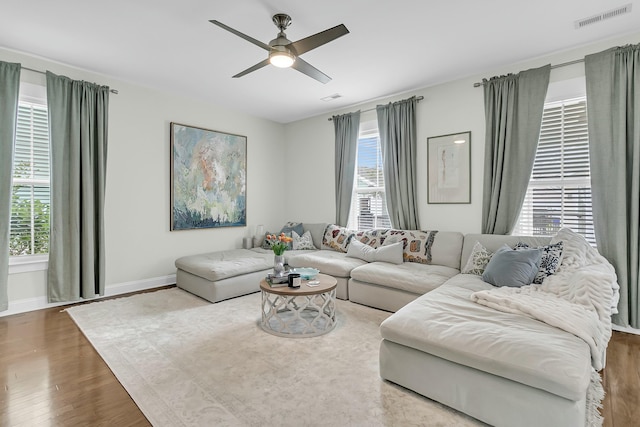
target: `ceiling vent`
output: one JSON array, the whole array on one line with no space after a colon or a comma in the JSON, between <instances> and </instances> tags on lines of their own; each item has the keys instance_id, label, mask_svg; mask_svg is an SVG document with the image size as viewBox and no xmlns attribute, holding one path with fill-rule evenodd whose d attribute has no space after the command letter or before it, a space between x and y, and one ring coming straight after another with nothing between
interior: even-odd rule
<instances>
[{"instance_id":1,"label":"ceiling vent","mask_svg":"<svg viewBox=\"0 0 640 427\"><path fill-rule=\"evenodd\" d=\"M322 101L328 102L342 97L343 96L337 93L332 95L331 95L321 98Z\"/></svg>"},{"instance_id":2,"label":"ceiling vent","mask_svg":"<svg viewBox=\"0 0 640 427\"><path fill-rule=\"evenodd\" d=\"M632 3L625 5L590 17L575 21L575 28L577 29L582 28L586 26L600 22L604 20L608 19L625 14L630 13L632 9Z\"/></svg>"}]
</instances>

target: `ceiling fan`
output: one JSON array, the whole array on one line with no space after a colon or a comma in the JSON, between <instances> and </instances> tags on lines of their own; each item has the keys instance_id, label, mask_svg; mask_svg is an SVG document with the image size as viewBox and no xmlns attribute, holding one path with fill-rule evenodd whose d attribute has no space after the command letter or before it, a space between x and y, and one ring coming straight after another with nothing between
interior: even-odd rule
<instances>
[{"instance_id":1,"label":"ceiling fan","mask_svg":"<svg viewBox=\"0 0 640 427\"><path fill-rule=\"evenodd\" d=\"M275 39L266 44L234 29L216 20L208 21L268 51L268 58L232 77L237 78L257 70L269 64L283 68L291 67L298 71L323 83L329 82L331 78L302 59L299 56L311 50L323 45L349 33L348 29L342 24L294 42L287 39L284 30L291 24L291 16L284 14L275 14L272 19L280 31Z\"/></svg>"}]
</instances>

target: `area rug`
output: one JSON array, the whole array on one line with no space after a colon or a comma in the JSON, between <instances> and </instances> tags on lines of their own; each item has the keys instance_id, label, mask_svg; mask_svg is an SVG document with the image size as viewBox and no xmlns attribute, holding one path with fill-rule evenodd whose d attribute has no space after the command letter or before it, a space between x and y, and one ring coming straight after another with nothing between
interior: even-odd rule
<instances>
[{"instance_id":1,"label":"area rug","mask_svg":"<svg viewBox=\"0 0 640 427\"><path fill-rule=\"evenodd\" d=\"M212 304L177 288L173 288L129 297L71 307L67 311L107 364L153 426L476 426L482 423L380 378L378 364L379 326L389 313L345 301L337 301L337 327L326 335L310 338L280 338L264 332L260 327L261 302L259 293Z\"/></svg>"}]
</instances>

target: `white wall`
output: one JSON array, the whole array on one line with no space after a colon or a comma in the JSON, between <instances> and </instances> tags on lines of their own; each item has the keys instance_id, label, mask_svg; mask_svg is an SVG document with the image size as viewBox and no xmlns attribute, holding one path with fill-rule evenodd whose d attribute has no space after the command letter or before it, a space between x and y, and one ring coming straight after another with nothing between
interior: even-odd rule
<instances>
[{"instance_id":1,"label":"white wall","mask_svg":"<svg viewBox=\"0 0 640 427\"><path fill-rule=\"evenodd\" d=\"M640 32L626 37L609 40L490 71L483 74L398 95L292 123L285 125L289 170L290 175L295 178L287 181L287 193L295 196L288 198L287 211L289 218L307 221L335 222L334 175L334 130L332 122L327 120L331 115L375 108L376 104L383 104L407 98L414 95L425 97L417 106L417 136L418 140L417 161L417 179L419 215L421 228L427 230L453 230L468 233L481 231L481 218L485 129L483 91L482 87L473 87L474 83L493 76L512 73L549 64L558 64L584 58L587 54L599 52L610 47L640 43ZM471 204L427 204L427 137L457 133L471 130ZM552 70L551 75L550 95L556 82L564 81L572 83L563 86L572 86L584 76L584 64L580 63ZM375 119L375 110L361 114L361 122Z\"/></svg>"},{"instance_id":2,"label":"white wall","mask_svg":"<svg viewBox=\"0 0 640 427\"><path fill-rule=\"evenodd\" d=\"M110 77L91 73L15 52L0 49L0 60L20 63L26 67L108 85L120 93L110 97L109 135L105 211L106 257L106 293L111 294L117 289L136 288L136 283L161 284L166 277L175 273L174 260L181 256L217 250L242 247L242 237L252 234L257 224L264 224L267 229L281 226L284 216L284 205L273 202L279 197L270 181L280 182L284 181L284 170L270 166L281 161L280 155L284 150L284 125L204 103L126 83ZM247 227L170 232L170 156L169 125L171 121L195 126L247 136L248 143L247 200ZM41 271L11 274L9 278L9 312L18 304L28 300L33 304L41 304L46 294L46 273ZM44 76L23 69L23 80L44 85Z\"/></svg>"}]
</instances>

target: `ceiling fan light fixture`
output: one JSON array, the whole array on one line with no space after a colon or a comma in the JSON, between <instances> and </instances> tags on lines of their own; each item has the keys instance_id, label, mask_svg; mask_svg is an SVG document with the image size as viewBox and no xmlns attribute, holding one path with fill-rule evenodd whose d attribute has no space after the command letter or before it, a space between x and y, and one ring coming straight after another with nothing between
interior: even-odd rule
<instances>
[{"instance_id":1,"label":"ceiling fan light fixture","mask_svg":"<svg viewBox=\"0 0 640 427\"><path fill-rule=\"evenodd\" d=\"M269 62L273 65L280 68L287 68L292 66L295 60L295 56L288 52L284 51L272 51L269 55Z\"/></svg>"}]
</instances>

